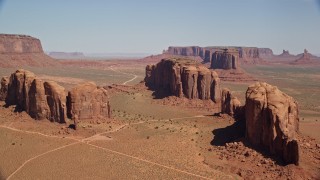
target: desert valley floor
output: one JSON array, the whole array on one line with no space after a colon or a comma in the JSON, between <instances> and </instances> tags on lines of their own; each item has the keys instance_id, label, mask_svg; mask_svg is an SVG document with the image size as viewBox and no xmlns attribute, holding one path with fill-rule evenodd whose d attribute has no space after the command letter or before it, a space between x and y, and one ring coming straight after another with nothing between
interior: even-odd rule
<instances>
[{"instance_id":1,"label":"desert valley floor","mask_svg":"<svg viewBox=\"0 0 320 180\"><path fill-rule=\"evenodd\" d=\"M76 131L68 127L71 121L66 124L51 123L47 121L36 121L30 118L25 112L19 113L14 111L13 107L6 108L3 101L0 108L0 173L0 179L134 179L261 179L306 179L320 178L320 105L320 74L319 67L286 65L273 66L265 65L248 65L241 67L251 75L260 81L265 81L276 86L284 92L295 98L299 103L300 109L301 161L300 166L290 165L284 166L275 159L261 152L257 152L236 139L237 135L236 126L233 119L227 116L214 116L208 102L184 99L177 100L173 97L154 99L152 91L148 90L141 82L145 75L146 62L125 60L111 60L107 61L65 61L62 67L23 67L33 72L41 79L56 81L67 89L71 89L74 85L87 81L94 81L99 85L108 87L113 118L107 121L97 121L89 123L79 123L79 127ZM238 96L243 104L245 100L244 94L250 82L222 82L222 87L228 87ZM0 68L0 76L9 75L17 68Z\"/></svg>"}]
</instances>

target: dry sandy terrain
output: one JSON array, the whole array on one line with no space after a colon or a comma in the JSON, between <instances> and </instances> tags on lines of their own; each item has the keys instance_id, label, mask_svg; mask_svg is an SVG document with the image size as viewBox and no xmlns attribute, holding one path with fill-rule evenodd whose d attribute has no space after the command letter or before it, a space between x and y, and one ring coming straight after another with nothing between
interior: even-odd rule
<instances>
[{"instance_id":1,"label":"dry sandy terrain","mask_svg":"<svg viewBox=\"0 0 320 180\"><path fill-rule=\"evenodd\" d=\"M13 112L13 107L5 108L1 101L0 114L0 171L1 179L149 179L253 179L257 178L266 179L313 179L320 178L320 150L317 146L320 141L320 120L318 111L320 94L318 85L313 78L319 78L320 74L315 72L300 79L291 77L295 74L299 76L297 71L292 72L264 67L246 67L246 70L256 77L277 85L282 90L297 99L301 106L300 140L302 145L301 152L301 166L284 166L276 158L266 156L262 151L256 151L244 145L233 119L227 116L214 116L210 109L210 105L205 102L191 102L186 99L177 101L172 97L164 99L153 99L152 92L146 89L142 84L131 86L143 80L146 62L137 61L105 61L90 63L69 61L61 68L27 68L43 79L54 80L69 89L78 83L85 81L93 81L102 86L107 84L114 118L104 122L80 123L77 131L67 128L71 122L64 124L51 123L47 121L35 121L26 114ZM244 103L244 93L248 84L223 83L223 87L230 87ZM0 69L0 75L9 75L14 69ZM308 95L304 95L306 90L315 94L311 99ZM295 79L294 83L290 83L286 78ZM275 79L274 74L285 79ZM234 140L238 143L228 143ZM110 86L114 83L121 84ZM300 75L305 72L301 70Z\"/></svg>"}]
</instances>

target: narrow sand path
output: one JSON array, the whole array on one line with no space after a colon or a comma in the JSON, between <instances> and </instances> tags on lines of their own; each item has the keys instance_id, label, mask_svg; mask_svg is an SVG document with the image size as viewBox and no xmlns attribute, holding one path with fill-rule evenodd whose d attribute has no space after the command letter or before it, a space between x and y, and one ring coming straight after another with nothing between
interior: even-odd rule
<instances>
[{"instance_id":1,"label":"narrow sand path","mask_svg":"<svg viewBox=\"0 0 320 180\"><path fill-rule=\"evenodd\" d=\"M94 138L95 137L103 135L103 134L116 132L121 130L127 126L132 125L142 124L148 122L157 122L174 120L178 120L194 118L199 118L206 117L203 115L196 115L198 116L193 116L177 118L168 119L160 120L155 120L136 122L138 123L125 124L111 131L96 134L92 136L83 139L67 138L75 141L77 141L70 144L62 146L59 147L45 152L41 154L35 156L27 160L11 174L8 176L7 180L11 179L13 176L25 166L32 161L38 158L46 155L53 152L69 147L76 144L82 143L102 150L130 158L154 165L158 166L181 173L183 173L192 176L204 179L212 179L207 177L206 177L186 171L169 166L168 166L137 157L117 151L110 149L91 144L90 143ZM6 126L0 125L0 127L19 132L28 133L54 138L61 138L63 137L56 136L52 136L37 132L27 131L25 131Z\"/></svg>"}]
</instances>

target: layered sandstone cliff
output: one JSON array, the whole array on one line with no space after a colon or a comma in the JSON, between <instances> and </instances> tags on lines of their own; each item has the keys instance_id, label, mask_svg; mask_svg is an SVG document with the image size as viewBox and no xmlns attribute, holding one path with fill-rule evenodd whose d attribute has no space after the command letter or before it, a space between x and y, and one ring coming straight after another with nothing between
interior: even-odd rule
<instances>
[{"instance_id":1,"label":"layered sandstone cliff","mask_svg":"<svg viewBox=\"0 0 320 180\"><path fill-rule=\"evenodd\" d=\"M275 154L281 157L285 163L290 163L299 164L299 146L296 137L299 127L298 104L293 98L280 91L277 87L264 83L256 83L256 84L249 86L246 95L245 115L246 121L246 138L254 147L262 147L268 150L271 154Z\"/></svg>"},{"instance_id":2,"label":"layered sandstone cliff","mask_svg":"<svg viewBox=\"0 0 320 180\"><path fill-rule=\"evenodd\" d=\"M179 97L185 97L191 99L210 99L216 102L220 102L221 97L220 92L220 80L216 72L198 64L196 62L186 59L163 59L158 64L154 65L148 65L146 68L146 74L145 81L147 86L156 91L164 93L168 95L173 95Z\"/></svg>"}]
</instances>

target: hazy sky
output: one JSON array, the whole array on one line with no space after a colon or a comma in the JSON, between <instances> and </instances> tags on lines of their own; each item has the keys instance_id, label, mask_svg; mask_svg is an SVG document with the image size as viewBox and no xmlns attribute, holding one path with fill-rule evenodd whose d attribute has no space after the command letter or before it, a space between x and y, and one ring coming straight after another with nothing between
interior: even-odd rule
<instances>
[{"instance_id":1,"label":"hazy sky","mask_svg":"<svg viewBox=\"0 0 320 180\"><path fill-rule=\"evenodd\" d=\"M320 54L320 2L315 0L191 0L0 0L0 33L25 34L40 38L45 51L77 51L89 53L158 53L170 46L185 46L192 45L207 46L226 45L268 47L272 48L275 53L280 53L283 49L287 49L292 53L301 53L305 47L312 53Z\"/></svg>"}]
</instances>

